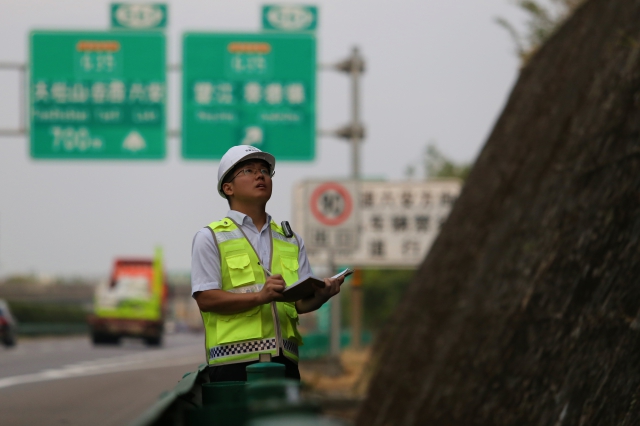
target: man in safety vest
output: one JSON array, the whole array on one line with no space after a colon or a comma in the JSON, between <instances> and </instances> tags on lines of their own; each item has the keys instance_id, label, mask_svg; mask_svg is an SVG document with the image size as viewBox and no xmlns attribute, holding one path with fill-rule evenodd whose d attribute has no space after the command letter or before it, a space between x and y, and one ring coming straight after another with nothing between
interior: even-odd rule
<instances>
[{"instance_id":1,"label":"man in safety vest","mask_svg":"<svg viewBox=\"0 0 640 426\"><path fill-rule=\"evenodd\" d=\"M252 146L236 146L229 149L221 159L218 174L218 193L228 200L230 208L225 219L210 224L195 235L192 247L192 295L200 308L205 328L205 343L211 381L246 381L246 365L259 361L260 355L285 365L287 378L300 379L298 368L298 348L303 342L297 329L298 315L316 310L339 291L344 278L324 279L324 288L316 288L313 296L294 302L284 302L282 293L286 287L312 274L302 239L296 234L291 235L276 224L266 212L266 205L272 194L272 178L274 174L275 157Z\"/></svg>"}]
</instances>

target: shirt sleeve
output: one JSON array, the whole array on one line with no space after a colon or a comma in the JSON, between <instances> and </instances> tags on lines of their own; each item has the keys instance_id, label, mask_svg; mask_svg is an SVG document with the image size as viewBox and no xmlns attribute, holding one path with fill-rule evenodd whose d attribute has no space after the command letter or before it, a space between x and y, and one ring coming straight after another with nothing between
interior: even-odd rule
<instances>
[{"instance_id":1,"label":"shirt sleeve","mask_svg":"<svg viewBox=\"0 0 640 426\"><path fill-rule=\"evenodd\" d=\"M221 289L221 276L219 251L210 229L205 227L197 232L193 239L192 248L191 276L192 296L197 292L216 289Z\"/></svg>"},{"instance_id":2,"label":"shirt sleeve","mask_svg":"<svg viewBox=\"0 0 640 426\"><path fill-rule=\"evenodd\" d=\"M304 242L300 235L296 233L295 235L298 241L299 245L299 257L298 261L299 265L298 273L298 277L301 278L307 277L312 275L312 270L307 256L305 247Z\"/></svg>"}]
</instances>

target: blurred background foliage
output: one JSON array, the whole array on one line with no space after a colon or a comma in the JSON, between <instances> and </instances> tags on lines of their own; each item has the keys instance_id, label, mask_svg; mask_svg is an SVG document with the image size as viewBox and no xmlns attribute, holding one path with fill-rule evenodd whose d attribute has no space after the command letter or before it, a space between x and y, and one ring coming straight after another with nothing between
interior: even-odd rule
<instances>
[{"instance_id":1,"label":"blurred background foliage","mask_svg":"<svg viewBox=\"0 0 640 426\"><path fill-rule=\"evenodd\" d=\"M424 149L420 165L413 163L408 165L405 170L405 177L409 179L413 179L419 166L423 169L424 179L441 178L457 178L465 181L472 167L472 163L459 163L455 162L444 154L438 147L435 141L430 141Z\"/></svg>"},{"instance_id":2,"label":"blurred background foliage","mask_svg":"<svg viewBox=\"0 0 640 426\"><path fill-rule=\"evenodd\" d=\"M380 329L390 317L395 309L407 288L415 273L413 269L408 270L402 269L389 270L385 269L369 269L363 271L362 279L363 297L363 328L374 333ZM345 329L351 325L350 319L351 285L343 286L341 293L341 303L343 308L342 325Z\"/></svg>"},{"instance_id":3,"label":"blurred background foliage","mask_svg":"<svg viewBox=\"0 0 640 426\"><path fill-rule=\"evenodd\" d=\"M86 323L87 311L81 306L69 304L66 305L53 303L17 301L8 301L9 306L15 319L21 324L26 323Z\"/></svg>"},{"instance_id":4,"label":"blurred background foliage","mask_svg":"<svg viewBox=\"0 0 640 426\"><path fill-rule=\"evenodd\" d=\"M91 310L93 299L93 291L96 281L78 277L47 277L28 274L10 276L0 281L0 297L6 301L13 316L18 323L20 333L27 331L31 334L29 325L56 324L85 324L87 315Z\"/></svg>"},{"instance_id":5,"label":"blurred background foliage","mask_svg":"<svg viewBox=\"0 0 640 426\"><path fill-rule=\"evenodd\" d=\"M516 25L502 17L496 17L496 23L507 30L515 44L516 52L521 61L521 65L525 66L530 59L535 53L546 41L585 0L550 0L546 1L534 0L515 0L515 5L524 12L526 17L525 28L523 32L517 30Z\"/></svg>"}]
</instances>

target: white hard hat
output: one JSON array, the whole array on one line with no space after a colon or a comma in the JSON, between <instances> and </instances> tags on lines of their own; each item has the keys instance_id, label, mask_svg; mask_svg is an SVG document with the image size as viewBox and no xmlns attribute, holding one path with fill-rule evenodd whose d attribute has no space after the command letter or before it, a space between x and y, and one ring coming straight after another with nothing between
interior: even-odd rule
<instances>
[{"instance_id":1,"label":"white hard hat","mask_svg":"<svg viewBox=\"0 0 640 426\"><path fill-rule=\"evenodd\" d=\"M218 171L218 183L217 188L220 195L224 198L226 198L224 193L222 190L222 185L226 176L239 162L251 159L257 159L266 161L270 166L272 172L275 168L276 159L271 154L264 152L255 147L248 145L240 145L232 147L225 153L221 159Z\"/></svg>"}]
</instances>

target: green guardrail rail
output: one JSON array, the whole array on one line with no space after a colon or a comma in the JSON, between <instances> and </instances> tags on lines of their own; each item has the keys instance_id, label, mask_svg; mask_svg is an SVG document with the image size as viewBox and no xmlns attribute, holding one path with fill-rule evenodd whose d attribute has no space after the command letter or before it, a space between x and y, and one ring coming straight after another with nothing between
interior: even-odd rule
<instances>
[{"instance_id":1,"label":"green guardrail rail","mask_svg":"<svg viewBox=\"0 0 640 426\"><path fill-rule=\"evenodd\" d=\"M202 384L208 382L208 375L206 372L207 364L202 364L194 371L186 373L173 389L162 393L157 401L152 406L133 422L129 426L174 425L185 425L184 419L187 411L191 410L198 407L202 407Z\"/></svg>"},{"instance_id":2,"label":"green guardrail rail","mask_svg":"<svg viewBox=\"0 0 640 426\"><path fill-rule=\"evenodd\" d=\"M269 362L251 364L247 368L247 382L225 382L209 383L205 364L199 366L197 370L186 374L173 390L163 393L157 402L129 426L202 426L206 425L223 426L268 426L272 425L323 426L345 426L343 422L323 417L317 404L303 400L300 395L300 381L285 379L285 365Z\"/></svg>"}]
</instances>

